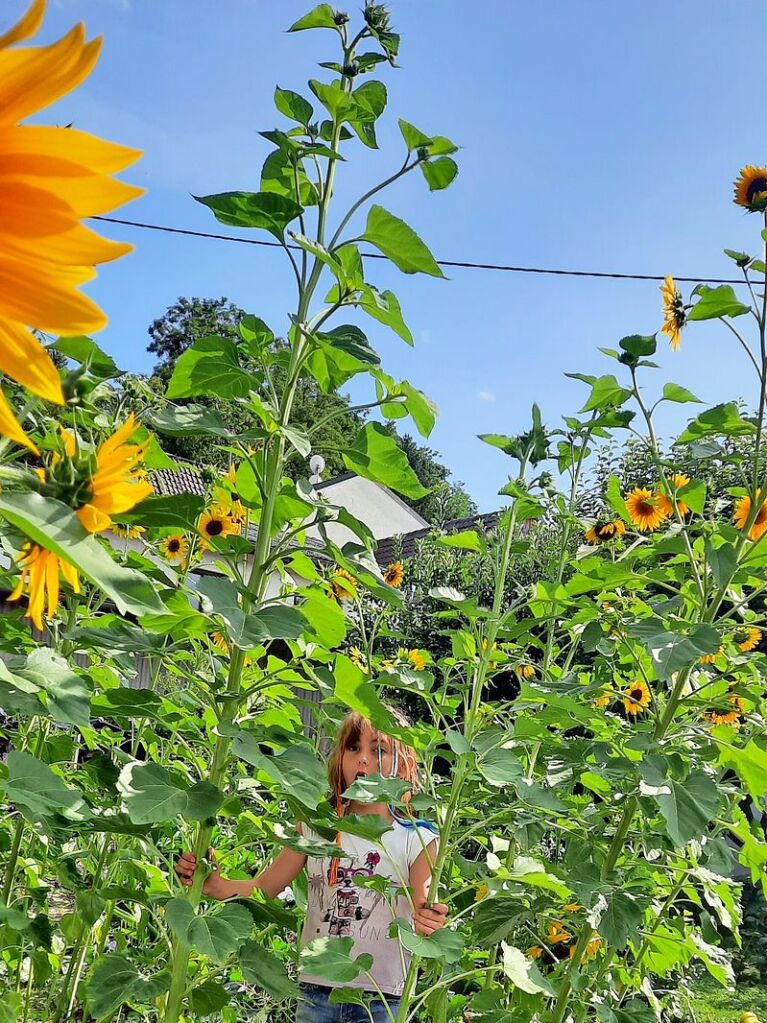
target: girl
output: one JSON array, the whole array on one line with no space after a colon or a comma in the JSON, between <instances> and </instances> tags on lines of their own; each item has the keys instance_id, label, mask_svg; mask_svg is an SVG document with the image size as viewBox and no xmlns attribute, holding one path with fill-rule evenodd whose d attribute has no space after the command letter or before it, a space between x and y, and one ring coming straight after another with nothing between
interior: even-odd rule
<instances>
[{"instance_id":1,"label":"girl","mask_svg":"<svg viewBox=\"0 0 767 1023\"><path fill-rule=\"evenodd\" d=\"M301 949L322 936L348 936L353 938L352 957L368 952L374 957L370 971L348 984L340 984L302 969L299 975L300 996L295 1023L362 1023L390 1021L389 1011L396 1017L410 956L397 939L389 937L389 929L395 917L412 917L417 932L429 936L445 924L447 905L426 903L432 867L437 851L437 838L431 826L402 815L400 811L384 803L365 803L343 799L343 793L359 778L375 774L403 779L416 792L419 784L415 751L400 741L377 731L357 712L347 713L328 764L331 798L338 814L378 814L390 827L377 843L341 832L335 838L343 854L340 858L307 856L286 848L251 882L225 879L215 864L203 887L204 896L220 900L251 895L256 887L272 898L289 886L305 866L308 873L308 908L301 939ZM370 1003L370 1017L363 1006L332 1004L329 999L333 987L355 987L386 996L389 1012L379 996ZM383 877L394 887L411 888L414 913L406 896L399 894L393 899L393 909L381 891L354 883L375 876ZM191 885L196 863L193 853L184 852L174 867L184 884ZM307 825L298 828L309 841L321 838ZM408 724L402 715L391 710L399 724Z\"/></svg>"}]
</instances>

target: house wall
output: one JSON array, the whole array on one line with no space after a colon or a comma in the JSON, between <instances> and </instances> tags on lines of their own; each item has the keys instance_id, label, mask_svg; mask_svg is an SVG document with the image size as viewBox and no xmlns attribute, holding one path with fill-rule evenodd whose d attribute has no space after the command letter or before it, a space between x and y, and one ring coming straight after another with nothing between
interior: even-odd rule
<instances>
[{"instance_id":1,"label":"house wall","mask_svg":"<svg viewBox=\"0 0 767 1023\"><path fill-rule=\"evenodd\" d=\"M332 504L345 508L352 515L367 525L377 540L411 532L429 525L424 519L388 490L359 476L349 476L330 483L319 488L319 493ZM356 537L349 529L337 523L327 523L326 527L328 535L339 546L348 541L355 541ZM313 527L306 534L318 538L318 531Z\"/></svg>"}]
</instances>

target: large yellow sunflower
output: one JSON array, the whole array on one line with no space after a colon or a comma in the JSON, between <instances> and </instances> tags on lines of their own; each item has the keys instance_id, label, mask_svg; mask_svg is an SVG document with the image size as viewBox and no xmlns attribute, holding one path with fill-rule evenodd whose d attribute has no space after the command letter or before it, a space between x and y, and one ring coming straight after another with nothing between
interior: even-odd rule
<instances>
[{"instance_id":1,"label":"large yellow sunflower","mask_svg":"<svg viewBox=\"0 0 767 1023\"><path fill-rule=\"evenodd\" d=\"M755 627L745 627L736 637L736 643L741 651L747 652L755 648L761 640L761 630Z\"/></svg>"},{"instance_id":2,"label":"large yellow sunflower","mask_svg":"<svg viewBox=\"0 0 767 1023\"><path fill-rule=\"evenodd\" d=\"M627 496L625 500L626 507L631 521L640 531L649 532L658 528L667 517L665 512L659 507L657 495L646 488L634 488Z\"/></svg>"},{"instance_id":3,"label":"large yellow sunflower","mask_svg":"<svg viewBox=\"0 0 767 1023\"><path fill-rule=\"evenodd\" d=\"M767 167L761 166L748 165L742 168L734 184L734 202L751 212L763 211L767 206Z\"/></svg>"},{"instance_id":4,"label":"large yellow sunflower","mask_svg":"<svg viewBox=\"0 0 767 1023\"><path fill-rule=\"evenodd\" d=\"M622 520L616 518L608 521L597 521L585 534L585 538L587 542L594 545L608 541L624 534L625 532L625 526Z\"/></svg>"},{"instance_id":5,"label":"large yellow sunflower","mask_svg":"<svg viewBox=\"0 0 767 1023\"><path fill-rule=\"evenodd\" d=\"M761 498L761 489L756 490L756 501L760 504L756 517L749 530L748 539L757 540L767 531L767 498ZM746 495L736 499L733 520L738 529L743 530L752 511L752 502L750 496Z\"/></svg>"},{"instance_id":6,"label":"large yellow sunflower","mask_svg":"<svg viewBox=\"0 0 767 1023\"><path fill-rule=\"evenodd\" d=\"M125 423L99 447L96 457L96 469L90 480L90 495L85 503L76 510L76 514L85 528L92 533L103 531L112 525L111 517L128 511L153 492L151 484L140 476L141 465L145 452L141 445L130 443L137 429L132 412Z\"/></svg>"},{"instance_id":7,"label":"large yellow sunflower","mask_svg":"<svg viewBox=\"0 0 767 1023\"><path fill-rule=\"evenodd\" d=\"M66 336L76 336L102 329L108 321L97 305L77 289L95 276L94 265L123 256L133 246L108 241L80 223L82 219L111 211L144 191L110 177L139 158L141 152L120 146L72 128L19 124L73 90L89 75L96 62L102 41L96 39L86 42L82 23L58 41L48 46L15 48L15 44L30 38L41 28L46 0L34 0L24 17L0 38L0 290L0 371L42 398L60 404L64 402L58 371L29 326ZM0 393L0 432L35 450L4 398Z\"/></svg>"},{"instance_id":8,"label":"large yellow sunflower","mask_svg":"<svg viewBox=\"0 0 767 1023\"><path fill-rule=\"evenodd\" d=\"M202 516L198 525L198 531L202 539L202 546L207 548L210 541L239 532L239 526L229 514L227 506L223 504L217 504Z\"/></svg>"},{"instance_id":9,"label":"large yellow sunflower","mask_svg":"<svg viewBox=\"0 0 767 1023\"><path fill-rule=\"evenodd\" d=\"M665 517L671 517L674 513L674 508L672 500L658 487L655 494L657 509L663 513ZM674 495L680 489L690 483L690 477L682 473L674 473L669 482ZM676 505L680 515L684 517L691 509L677 496Z\"/></svg>"},{"instance_id":10,"label":"large yellow sunflower","mask_svg":"<svg viewBox=\"0 0 767 1023\"><path fill-rule=\"evenodd\" d=\"M686 322L686 315L683 298L671 275L667 275L663 284L660 288L663 300L663 311L664 321L660 331L669 337L672 350L676 351L681 345L681 332Z\"/></svg>"},{"instance_id":11,"label":"large yellow sunflower","mask_svg":"<svg viewBox=\"0 0 767 1023\"><path fill-rule=\"evenodd\" d=\"M37 628L42 631L43 627L43 612L47 602L46 616L50 618L54 616L59 601L59 573L76 593L80 593L78 573L75 568L52 552L34 543L28 542L24 546L18 559L18 563L21 569L21 578L8 600L13 601L18 599L26 592L28 596L28 609L25 617L29 617Z\"/></svg>"},{"instance_id":12,"label":"large yellow sunflower","mask_svg":"<svg viewBox=\"0 0 767 1023\"><path fill-rule=\"evenodd\" d=\"M643 680L639 679L631 683L623 692L623 705L627 714L634 716L638 715L650 704L651 698L650 690L647 685Z\"/></svg>"},{"instance_id":13,"label":"large yellow sunflower","mask_svg":"<svg viewBox=\"0 0 767 1023\"><path fill-rule=\"evenodd\" d=\"M181 562L186 556L189 549L189 544L186 538L180 532L166 536L160 543L160 550L166 559L173 562Z\"/></svg>"}]
</instances>

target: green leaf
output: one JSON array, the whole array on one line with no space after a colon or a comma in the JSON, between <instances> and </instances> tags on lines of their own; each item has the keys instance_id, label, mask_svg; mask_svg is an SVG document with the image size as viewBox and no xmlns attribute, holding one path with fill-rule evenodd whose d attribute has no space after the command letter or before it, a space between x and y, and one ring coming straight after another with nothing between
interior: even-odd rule
<instances>
[{"instance_id":1,"label":"green leaf","mask_svg":"<svg viewBox=\"0 0 767 1023\"><path fill-rule=\"evenodd\" d=\"M244 942L252 930L253 920L248 910L244 906L231 902L213 910L196 914L190 902L183 898L177 897L170 900L165 907L165 917L169 927L178 938L196 951L207 956L217 963L221 963Z\"/></svg>"},{"instance_id":2,"label":"green leaf","mask_svg":"<svg viewBox=\"0 0 767 1023\"><path fill-rule=\"evenodd\" d=\"M751 261L751 257L746 253L729 249L723 249L724 253L735 262L739 268L747 267Z\"/></svg>"},{"instance_id":3,"label":"green leaf","mask_svg":"<svg viewBox=\"0 0 767 1023\"><path fill-rule=\"evenodd\" d=\"M677 492L677 503L680 501L688 505L692 511L698 514L702 514L704 509L706 497L706 484L701 480L693 479L689 483L682 487Z\"/></svg>"},{"instance_id":4,"label":"green leaf","mask_svg":"<svg viewBox=\"0 0 767 1023\"><path fill-rule=\"evenodd\" d=\"M58 338L53 344L49 346L67 357L83 365L87 365L90 372L95 376L105 379L113 378L119 375L120 371L111 357L106 353L88 336Z\"/></svg>"},{"instance_id":5,"label":"green leaf","mask_svg":"<svg viewBox=\"0 0 767 1023\"><path fill-rule=\"evenodd\" d=\"M381 81L373 80L364 83L351 94L351 99L354 105L353 109L348 116L348 122L363 143L371 148L377 148L374 124L385 108L387 100L387 94L385 86Z\"/></svg>"},{"instance_id":6,"label":"green leaf","mask_svg":"<svg viewBox=\"0 0 767 1023\"><path fill-rule=\"evenodd\" d=\"M654 795L666 823L666 830L677 848L681 848L694 838L703 834L716 813L719 805L719 796L716 784L704 771L698 770L691 773L683 783L669 778L665 784L671 791L667 794Z\"/></svg>"},{"instance_id":7,"label":"green leaf","mask_svg":"<svg viewBox=\"0 0 767 1023\"><path fill-rule=\"evenodd\" d=\"M335 122L341 121L354 113L355 105L350 95L342 87L340 81L336 79L330 83L325 83L315 80L310 80L308 84L312 92L328 111ZM348 137L352 137L350 132Z\"/></svg>"},{"instance_id":8,"label":"green leaf","mask_svg":"<svg viewBox=\"0 0 767 1023\"><path fill-rule=\"evenodd\" d=\"M171 400L202 395L214 395L226 400L237 397L243 397L258 387L258 381L240 366L236 344L229 338L209 336L195 341L176 361L166 392L166 397Z\"/></svg>"},{"instance_id":9,"label":"green leaf","mask_svg":"<svg viewBox=\"0 0 767 1023\"><path fill-rule=\"evenodd\" d=\"M711 731L719 749L719 765L733 769L746 787L751 797L758 802L762 801L767 790L767 752L752 738L743 746L739 748L733 746L734 731L727 726L719 726Z\"/></svg>"},{"instance_id":10,"label":"green leaf","mask_svg":"<svg viewBox=\"0 0 767 1023\"><path fill-rule=\"evenodd\" d=\"M624 950L629 940L637 934L642 925L644 917L644 908L631 893L617 889L607 894L607 906L599 920L597 925L599 933L608 946L613 947L618 951Z\"/></svg>"},{"instance_id":11,"label":"green leaf","mask_svg":"<svg viewBox=\"0 0 767 1023\"><path fill-rule=\"evenodd\" d=\"M659 678L666 679L673 673L698 661L702 655L716 653L721 643L721 639L716 629L709 625L697 625L688 634L670 630L660 618L650 617L628 625L627 630L629 635L640 640L650 655L655 670Z\"/></svg>"},{"instance_id":12,"label":"green leaf","mask_svg":"<svg viewBox=\"0 0 767 1023\"><path fill-rule=\"evenodd\" d=\"M486 551L487 541L474 530L467 530L442 536L437 539L438 546L470 550L479 553Z\"/></svg>"},{"instance_id":13,"label":"green leaf","mask_svg":"<svg viewBox=\"0 0 767 1023\"><path fill-rule=\"evenodd\" d=\"M405 222L391 214L381 206L373 205L369 211L365 231L361 237L375 246L405 274L422 273L437 277L445 277L429 250L414 231Z\"/></svg>"},{"instance_id":14,"label":"green leaf","mask_svg":"<svg viewBox=\"0 0 767 1023\"><path fill-rule=\"evenodd\" d=\"M373 286L363 285L358 303L359 307L374 319L390 328L409 345L413 346L413 337L402 316L399 301L391 291L378 292Z\"/></svg>"},{"instance_id":15,"label":"green leaf","mask_svg":"<svg viewBox=\"0 0 767 1023\"><path fill-rule=\"evenodd\" d=\"M239 603L237 590L231 581L220 577L208 576L200 580L197 589L202 598L201 609L207 615L220 617L225 624L228 637L238 648L247 650L274 639L299 639L305 627L305 621L299 610L286 604L273 605L262 607L256 612L244 613Z\"/></svg>"},{"instance_id":16,"label":"green leaf","mask_svg":"<svg viewBox=\"0 0 767 1023\"><path fill-rule=\"evenodd\" d=\"M121 613L129 613L140 616L149 612L162 612L163 606L151 583L143 574L116 564L95 536L87 532L69 507L60 502L33 492L0 493L0 517L4 517L31 539L73 565L80 573L105 592L114 602Z\"/></svg>"},{"instance_id":17,"label":"green leaf","mask_svg":"<svg viewBox=\"0 0 767 1023\"><path fill-rule=\"evenodd\" d=\"M622 338L619 342L619 346L622 351L616 356L623 365L636 366L641 358L655 353L657 344L655 335L646 336L638 335L633 335ZM609 350L601 349L608 352Z\"/></svg>"},{"instance_id":18,"label":"green leaf","mask_svg":"<svg viewBox=\"0 0 767 1023\"><path fill-rule=\"evenodd\" d=\"M713 407L700 414L694 421L690 422L687 428L678 438L678 443L689 443L707 436L735 436L750 435L754 433L756 429L754 425L741 417L735 402L731 402Z\"/></svg>"},{"instance_id":19,"label":"green leaf","mask_svg":"<svg viewBox=\"0 0 767 1023\"><path fill-rule=\"evenodd\" d=\"M260 229L265 230L282 242L285 228L303 212L303 208L289 198L273 192L227 192L208 196L193 196L197 201L211 209L219 222L229 226Z\"/></svg>"},{"instance_id":20,"label":"green leaf","mask_svg":"<svg viewBox=\"0 0 767 1023\"><path fill-rule=\"evenodd\" d=\"M601 376L593 383L591 395L580 411L583 412L615 407L623 404L631 395L631 390L620 385L613 374Z\"/></svg>"},{"instance_id":21,"label":"green leaf","mask_svg":"<svg viewBox=\"0 0 767 1023\"><path fill-rule=\"evenodd\" d=\"M388 735L405 735L402 730L380 699L375 687L366 676L348 657L338 654L335 658L334 676L335 680L334 696L337 701L367 718L374 726Z\"/></svg>"},{"instance_id":22,"label":"green leaf","mask_svg":"<svg viewBox=\"0 0 767 1023\"><path fill-rule=\"evenodd\" d=\"M502 942L502 962L504 975L511 981L513 986L529 994L536 994L541 993L554 996L555 992L548 981L539 971L533 960L527 958L521 950Z\"/></svg>"},{"instance_id":23,"label":"green leaf","mask_svg":"<svg viewBox=\"0 0 767 1023\"><path fill-rule=\"evenodd\" d=\"M151 415L151 421L155 428L161 433L173 436L200 435L216 436L229 440L233 437L231 428L227 426L219 413L202 405L191 404L178 407L170 406L155 412Z\"/></svg>"},{"instance_id":24,"label":"green leaf","mask_svg":"<svg viewBox=\"0 0 767 1023\"><path fill-rule=\"evenodd\" d=\"M714 539L706 542L705 549L707 562L716 582L717 586L724 589L729 583L737 563L735 548L730 543L721 543L714 547Z\"/></svg>"},{"instance_id":25,"label":"green leaf","mask_svg":"<svg viewBox=\"0 0 767 1023\"><path fill-rule=\"evenodd\" d=\"M441 190L447 188L458 174L458 165L452 158L445 156L419 163L419 167L429 186L430 191Z\"/></svg>"},{"instance_id":26,"label":"green leaf","mask_svg":"<svg viewBox=\"0 0 767 1023\"><path fill-rule=\"evenodd\" d=\"M261 942L247 941L242 946L239 953L239 961L246 983L262 988L273 998L279 1001L294 999L298 996L298 989L296 984L288 975L281 961L267 950Z\"/></svg>"},{"instance_id":27,"label":"green leaf","mask_svg":"<svg viewBox=\"0 0 767 1023\"><path fill-rule=\"evenodd\" d=\"M277 110L289 118L294 120L307 127L313 118L314 111L310 103L299 94L291 90L285 90L277 86L275 90L274 100Z\"/></svg>"},{"instance_id":28,"label":"green leaf","mask_svg":"<svg viewBox=\"0 0 767 1023\"><path fill-rule=\"evenodd\" d=\"M191 1007L195 1016L205 1017L220 1011L229 1002L230 996L223 985L213 980L209 980L192 989L190 996Z\"/></svg>"},{"instance_id":29,"label":"green leaf","mask_svg":"<svg viewBox=\"0 0 767 1023\"><path fill-rule=\"evenodd\" d=\"M167 495L152 495L134 507L131 511L119 514L120 522L131 523L135 522L151 527L171 528L172 527L190 530L194 529L205 504L204 498L195 494L171 494Z\"/></svg>"},{"instance_id":30,"label":"green leaf","mask_svg":"<svg viewBox=\"0 0 767 1023\"><path fill-rule=\"evenodd\" d=\"M335 15L334 11L330 4L322 3L315 7L308 13L296 21L287 31L293 32L315 28L336 28Z\"/></svg>"},{"instance_id":31,"label":"green leaf","mask_svg":"<svg viewBox=\"0 0 767 1023\"><path fill-rule=\"evenodd\" d=\"M403 119L399 119L398 124L405 143L409 152L432 144L433 139L425 134L408 122Z\"/></svg>"},{"instance_id":32,"label":"green leaf","mask_svg":"<svg viewBox=\"0 0 767 1023\"><path fill-rule=\"evenodd\" d=\"M669 382L664 385L662 396L663 400L671 401L681 403L693 402L702 403L692 392L678 384Z\"/></svg>"},{"instance_id":33,"label":"green leaf","mask_svg":"<svg viewBox=\"0 0 767 1023\"><path fill-rule=\"evenodd\" d=\"M131 997L138 973L134 964L121 955L109 955L99 959L92 968L88 977L86 1001L91 1014L98 1019L110 1016L126 1001Z\"/></svg>"},{"instance_id":34,"label":"green leaf","mask_svg":"<svg viewBox=\"0 0 767 1023\"><path fill-rule=\"evenodd\" d=\"M363 803L385 802L402 804L403 795L410 789L408 783L399 778L384 777L376 774L357 778L343 793L345 798Z\"/></svg>"},{"instance_id":35,"label":"green leaf","mask_svg":"<svg viewBox=\"0 0 767 1023\"><path fill-rule=\"evenodd\" d=\"M460 960L464 947L464 941L460 933L447 927L438 930L430 936L425 936L415 932L411 922L398 917L396 921L400 940L403 946L416 955L426 959L439 960L446 963L454 963Z\"/></svg>"},{"instance_id":36,"label":"green leaf","mask_svg":"<svg viewBox=\"0 0 767 1023\"><path fill-rule=\"evenodd\" d=\"M328 786L326 769L307 744L297 743L269 756L262 752L257 734L242 728L235 737L232 746L233 753L262 772L280 787L311 809L315 809L326 798Z\"/></svg>"},{"instance_id":37,"label":"green leaf","mask_svg":"<svg viewBox=\"0 0 767 1023\"><path fill-rule=\"evenodd\" d=\"M746 314L750 311L750 307L740 302L736 297L732 287L728 285L722 285L715 287L710 287L706 285L698 285L692 293L701 297L693 308L688 313L688 320L693 321L704 320L726 316L734 317Z\"/></svg>"},{"instance_id":38,"label":"green leaf","mask_svg":"<svg viewBox=\"0 0 767 1023\"><path fill-rule=\"evenodd\" d=\"M40 647L30 653L25 664L17 673L40 688L46 695L45 704L49 715L55 722L72 724L87 729L90 725L90 693L82 677L72 670L66 660L47 647Z\"/></svg>"},{"instance_id":39,"label":"green leaf","mask_svg":"<svg viewBox=\"0 0 767 1023\"><path fill-rule=\"evenodd\" d=\"M522 777L524 772L521 762L516 754L511 750L499 746L491 749L477 760L477 768L485 779L493 786L502 787L515 782Z\"/></svg>"},{"instance_id":40,"label":"green leaf","mask_svg":"<svg viewBox=\"0 0 767 1023\"><path fill-rule=\"evenodd\" d=\"M346 636L346 619L342 609L334 600L329 600L325 591L311 590L301 592L304 599L300 605L300 611L309 624L308 632L325 648L332 649L340 645Z\"/></svg>"},{"instance_id":41,"label":"green leaf","mask_svg":"<svg viewBox=\"0 0 767 1023\"><path fill-rule=\"evenodd\" d=\"M391 434L379 423L368 423L361 430L352 446L342 457L347 468L365 478L384 485L412 499L418 499L430 492L422 486L410 465L405 454L397 445Z\"/></svg>"},{"instance_id":42,"label":"green leaf","mask_svg":"<svg viewBox=\"0 0 767 1023\"><path fill-rule=\"evenodd\" d=\"M80 792L67 786L61 778L46 764L26 752L12 750L7 758L8 777L2 784L9 801L14 802L35 814L44 816L64 811L74 811L83 801Z\"/></svg>"},{"instance_id":43,"label":"green leaf","mask_svg":"<svg viewBox=\"0 0 767 1023\"><path fill-rule=\"evenodd\" d=\"M152 824L172 819L179 815L191 820L203 820L213 816L224 801L223 793L207 781L199 782L190 788L182 777L155 763L132 762L125 766L119 776L117 787L125 802L131 821L136 824Z\"/></svg>"},{"instance_id":44,"label":"green leaf","mask_svg":"<svg viewBox=\"0 0 767 1023\"><path fill-rule=\"evenodd\" d=\"M320 937L301 950L301 959L302 969L308 974L321 977L336 984L347 984L354 980L362 973L370 969L373 964L373 958L368 952L351 959L354 940L350 937Z\"/></svg>"},{"instance_id":45,"label":"green leaf","mask_svg":"<svg viewBox=\"0 0 767 1023\"><path fill-rule=\"evenodd\" d=\"M370 345L366 336L362 330L354 325L345 324L339 326L328 332L318 332L315 336L323 343L341 351L351 356L359 362L368 365L378 366L380 362L380 357Z\"/></svg>"}]
</instances>

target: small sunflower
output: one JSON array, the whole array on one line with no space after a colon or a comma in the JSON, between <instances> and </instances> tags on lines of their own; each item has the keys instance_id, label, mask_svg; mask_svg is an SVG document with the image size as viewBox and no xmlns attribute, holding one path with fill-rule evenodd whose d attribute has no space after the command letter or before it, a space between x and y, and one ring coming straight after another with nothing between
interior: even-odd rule
<instances>
[{"instance_id":1,"label":"small sunflower","mask_svg":"<svg viewBox=\"0 0 767 1023\"><path fill-rule=\"evenodd\" d=\"M176 533L168 536L163 539L160 544L160 551L167 560L174 562L181 562L187 555L189 548L189 542L182 534Z\"/></svg>"},{"instance_id":2,"label":"small sunflower","mask_svg":"<svg viewBox=\"0 0 767 1023\"><path fill-rule=\"evenodd\" d=\"M333 573L329 582L330 588L330 596L339 601L342 601L354 598L357 593L358 584L356 579L345 569L339 569Z\"/></svg>"},{"instance_id":3,"label":"small sunflower","mask_svg":"<svg viewBox=\"0 0 767 1023\"><path fill-rule=\"evenodd\" d=\"M210 635L211 642L217 647L222 650L224 654L228 654L230 649L227 640L219 630L213 630Z\"/></svg>"},{"instance_id":4,"label":"small sunflower","mask_svg":"<svg viewBox=\"0 0 767 1023\"><path fill-rule=\"evenodd\" d=\"M146 531L144 527L136 525L132 526L123 526L113 523L111 528L113 533L118 536L127 539L135 539L143 535Z\"/></svg>"},{"instance_id":5,"label":"small sunflower","mask_svg":"<svg viewBox=\"0 0 767 1023\"><path fill-rule=\"evenodd\" d=\"M544 951L543 947L539 945L535 945L527 949L525 954L529 958L534 960L542 958Z\"/></svg>"},{"instance_id":6,"label":"small sunflower","mask_svg":"<svg viewBox=\"0 0 767 1023\"><path fill-rule=\"evenodd\" d=\"M733 694L729 696L728 701L732 709L728 711L723 711L716 709L712 709L707 712L706 717L709 722L713 724L737 725L746 709L746 704L742 697Z\"/></svg>"},{"instance_id":7,"label":"small sunflower","mask_svg":"<svg viewBox=\"0 0 767 1023\"><path fill-rule=\"evenodd\" d=\"M674 507L672 501L660 488L656 490L656 500L657 508L663 513L665 517L672 517L674 514ZM674 493L690 483L690 477L682 473L674 473L669 482ZM687 505L677 497L676 502L676 506L679 512L680 516L684 517L690 510L689 506Z\"/></svg>"},{"instance_id":8,"label":"small sunflower","mask_svg":"<svg viewBox=\"0 0 767 1023\"><path fill-rule=\"evenodd\" d=\"M383 659L381 665L382 668L387 671L393 669L394 665L393 660L389 659Z\"/></svg>"},{"instance_id":9,"label":"small sunflower","mask_svg":"<svg viewBox=\"0 0 767 1023\"><path fill-rule=\"evenodd\" d=\"M667 517L665 513L658 505L657 495L646 488L634 488L627 496L625 500L627 511L632 522L641 532L649 532L658 528Z\"/></svg>"},{"instance_id":10,"label":"small sunflower","mask_svg":"<svg viewBox=\"0 0 767 1023\"><path fill-rule=\"evenodd\" d=\"M358 647L354 646L349 649L349 657L353 664L360 669L363 673L368 674L369 670L366 663L365 658L361 650Z\"/></svg>"},{"instance_id":11,"label":"small sunflower","mask_svg":"<svg viewBox=\"0 0 767 1023\"><path fill-rule=\"evenodd\" d=\"M608 707L612 698L610 693L604 690L602 693L593 699L592 704L596 709L604 709Z\"/></svg>"},{"instance_id":12,"label":"small sunflower","mask_svg":"<svg viewBox=\"0 0 767 1023\"><path fill-rule=\"evenodd\" d=\"M624 534L625 532L625 526L622 520L618 519L604 521L597 521L585 534L586 541L594 545L608 541Z\"/></svg>"},{"instance_id":13,"label":"small sunflower","mask_svg":"<svg viewBox=\"0 0 767 1023\"><path fill-rule=\"evenodd\" d=\"M209 545L210 541L231 535L239 531L238 524L234 522L224 504L217 504L210 508L201 518L198 525L198 531L205 545Z\"/></svg>"},{"instance_id":14,"label":"small sunflower","mask_svg":"<svg viewBox=\"0 0 767 1023\"><path fill-rule=\"evenodd\" d=\"M530 664L525 664L515 668L515 674L520 678L532 678L535 674L535 667Z\"/></svg>"},{"instance_id":15,"label":"small sunflower","mask_svg":"<svg viewBox=\"0 0 767 1023\"><path fill-rule=\"evenodd\" d=\"M716 653L703 655L699 658L699 662L703 664L713 664L720 657L724 655L725 651L724 646L721 644Z\"/></svg>"},{"instance_id":16,"label":"small sunflower","mask_svg":"<svg viewBox=\"0 0 767 1023\"><path fill-rule=\"evenodd\" d=\"M667 275L663 284L660 288L663 300L663 311L664 321L660 331L668 336L673 351L677 350L681 343L681 332L686 322L686 315L683 298L671 275Z\"/></svg>"},{"instance_id":17,"label":"small sunflower","mask_svg":"<svg viewBox=\"0 0 767 1023\"><path fill-rule=\"evenodd\" d=\"M650 691L646 683L642 680L635 680L632 684L625 689L623 693L623 705L627 714L635 716L641 713L650 704L651 698Z\"/></svg>"},{"instance_id":18,"label":"small sunflower","mask_svg":"<svg viewBox=\"0 0 767 1023\"><path fill-rule=\"evenodd\" d=\"M96 455L96 467L90 479L87 499L76 511L76 515L86 530L92 533L100 532L112 526L112 515L128 511L153 492L152 485L136 475L145 454L143 446L130 442L138 428L132 412L126 421L114 434L101 444ZM67 431L61 431L67 453L71 458L76 455L76 439Z\"/></svg>"},{"instance_id":19,"label":"small sunflower","mask_svg":"<svg viewBox=\"0 0 767 1023\"><path fill-rule=\"evenodd\" d=\"M760 505L755 519L749 530L748 539L757 540L767 531L767 498L761 498L761 489L756 490L756 500ZM746 495L736 499L733 520L738 529L744 529L752 510L752 502L750 496Z\"/></svg>"},{"instance_id":20,"label":"small sunflower","mask_svg":"<svg viewBox=\"0 0 767 1023\"><path fill-rule=\"evenodd\" d=\"M549 945L554 945L572 940L572 935L563 926L560 921L552 921L547 928L546 940Z\"/></svg>"},{"instance_id":21,"label":"small sunflower","mask_svg":"<svg viewBox=\"0 0 767 1023\"><path fill-rule=\"evenodd\" d=\"M761 640L762 635L761 630L755 627L746 627L737 634L736 639L736 643L741 651L747 652L755 648Z\"/></svg>"},{"instance_id":22,"label":"small sunflower","mask_svg":"<svg viewBox=\"0 0 767 1023\"><path fill-rule=\"evenodd\" d=\"M392 587L400 587L404 579L404 567L401 561L397 561L388 565L385 570L383 577L385 582Z\"/></svg>"},{"instance_id":23,"label":"small sunflower","mask_svg":"<svg viewBox=\"0 0 767 1023\"><path fill-rule=\"evenodd\" d=\"M423 653L417 649L412 649L407 652L407 658L414 667L416 671L423 671L426 666L426 659Z\"/></svg>"},{"instance_id":24,"label":"small sunflower","mask_svg":"<svg viewBox=\"0 0 767 1023\"><path fill-rule=\"evenodd\" d=\"M734 184L734 202L751 212L758 212L767 209L767 167L748 165L742 168Z\"/></svg>"},{"instance_id":25,"label":"small sunflower","mask_svg":"<svg viewBox=\"0 0 767 1023\"><path fill-rule=\"evenodd\" d=\"M23 546L17 561L21 571L21 576L17 585L8 599L14 601L22 597L25 591L28 595L28 609L25 617L30 618L38 630L43 631L43 611L47 601L47 617L52 619L58 606L59 596L59 572L76 594L80 592L78 574L75 568L52 552L35 543L27 542Z\"/></svg>"},{"instance_id":26,"label":"small sunflower","mask_svg":"<svg viewBox=\"0 0 767 1023\"><path fill-rule=\"evenodd\" d=\"M588 942L583 955L583 960L587 961L590 959L594 958L601 948L602 944L601 938L597 935ZM573 960L575 953L575 945L569 949L569 957Z\"/></svg>"},{"instance_id":27,"label":"small sunflower","mask_svg":"<svg viewBox=\"0 0 767 1023\"><path fill-rule=\"evenodd\" d=\"M489 886L484 883L478 886L475 896L474 901L479 902L483 900L488 896L489 892Z\"/></svg>"}]
</instances>

